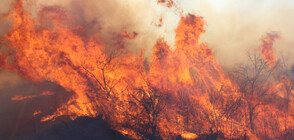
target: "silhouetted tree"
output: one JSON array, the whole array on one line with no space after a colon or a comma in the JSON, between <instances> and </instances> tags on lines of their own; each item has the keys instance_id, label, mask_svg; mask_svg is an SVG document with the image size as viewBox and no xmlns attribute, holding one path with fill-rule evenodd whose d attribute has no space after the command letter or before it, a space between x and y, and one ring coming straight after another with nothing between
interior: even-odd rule
<instances>
[{"instance_id":1,"label":"silhouetted tree","mask_svg":"<svg viewBox=\"0 0 294 140\"><path fill-rule=\"evenodd\" d=\"M147 80L146 82L146 86L144 87L140 87L133 89L133 94L131 95L134 100L133 99L133 103L134 107L140 112L136 115L139 115L133 118L138 119L140 120L138 125L142 128L143 132L146 137L152 137L154 138L159 136L158 125L158 124L161 119L163 114L163 110L165 109L165 105L167 98L166 93L165 93L154 87L153 88Z\"/></svg>"},{"instance_id":2,"label":"silhouetted tree","mask_svg":"<svg viewBox=\"0 0 294 140\"><path fill-rule=\"evenodd\" d=\"M271 68L258 53L248 53L249 63L247 64L239 64L234 73L236 80L236 81L240 88L240 92L242 93L242 97L245 102L245 119L249 121L249 128L253 131L255 130L255 126L254 122L255 118L261 113L257 111L257 108L262 105L266 104L267 103L263 100L267 97L275 94L275 91L270 91L271 87L270 83L269 82L272 77L272 73L276 67L277 66L272 66Z\"/></svg>"}]
</instances>

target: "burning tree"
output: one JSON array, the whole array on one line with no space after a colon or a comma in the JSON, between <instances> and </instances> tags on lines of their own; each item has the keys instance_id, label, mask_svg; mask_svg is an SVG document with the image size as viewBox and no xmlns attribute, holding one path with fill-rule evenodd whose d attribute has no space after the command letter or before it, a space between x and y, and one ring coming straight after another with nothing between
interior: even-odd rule
<instances>
[{"instance_id":1,"label":"burning tree","mask_svg":"<svg viewBox=\"0 0 294 140\"><path fill-rule=\"evenodd\" d=\"M118 52L112 52L108 55L107 55L106 59L97 58L95 70L89 70L83 66L81 66L86 72L89 76L89 79L87 84L91 87L88 91L87 94L93 105L97 110L97 114L98 114L102 115L104 119L109 119L112 113L113 115L114 113L115 112L110 112L109 107L111 105L115 105L117 101L117 96L119 93L118 94L116 90L116 85L122 80L118 73L115 69L119 69L118 65L120 64L117 60L119 55Z\"/></svg>"},{"instance_id":2,"label":"burning tree","mask_svg":"<svg viewBox=\"0 0 294 140\"><path fill-rule=\"evenodd\" d=\"M178 91L178 95L179 99L179 104L178 102L177 106L179 109L178 111L180 115L184 117L184 122L183 120L185 130L189 132L194 131L197 132L197 131L195 131L195 126L199 126L201 124L197 123L200 121L194 118L198 117L196 116L199 115L197 110L197 106L200 107L199 105L195 100L191 99L189 95L187 95L187 93Z\"/></svg>"},{"instance_id":3,"label":"burning tree","mask_svg":"<svg viewBox=\"0 0 294 140\"><path fill-rule=\"evenodd\" d=\"M175 32L175 50L171 49L163 39L159 39L153 48L153 53L150 59L144 60L143 56L119 49L112 53L107 53L107 47L99 39L98 35L86 36L81 28L68 23L66 12L59 7L48 7L42 8L39 14L41 21L36 21L32 19L30 14L24 9L22 0L14 0L12 10L6 15L14 20L10 30L2 39L8 50L15 53L0 53L1 67L11 71L16 71L23 77L34 82L50 81L62 87L73 94L68 100L63 102L52 115L44 116L41 121L52 121L61 116L68 116L72 119L82 116L96 117L100 115L111 124L112 128L134 139L157 138L172 139L179 135L188 139L195 139L197 135L214 134L228 138L239 138L246 133L246 128L257 135L261 132L268 134L275 132L269 137L274 138L281 129L279 121L281 117L276 115L280 113L278 103L273 99L287 99L287 109L291 100L292 87L286 78L282 78L284 89L282 95L277 92L281 89L272 85L276 83L275 78L276 58L273 54L272 45L276 36L263 39L264 47L260 47L264 55L272 55L262 57L256 53L248 55L249 63L239 65L234 74L236 83L229 78L218 63L212 51L206 43L201 42L200 37L205 31L205 22L202 17L191 14L182 16ZM125 39L134 39L138 36L137 31L132 35L127 32L118 37ZM285 129L293 125L288 122L294 121L288 115ZM41 116L42 110L37 113ZM47 19L49 24L45 24Z\"/></svg>"},{"instance_id":4,"label":"burning tree","mask_svg":"<svg viewBox=\"0 0 294 140\"><path fill-rule=\"evenodd\" d=\"M139 123L134 127L139 127L139 129L143 131L141 132L146 138L153 139L156 137L160 137L159 127L159 123L161 120L164 114L164 110L166 105L167 99L166 93L163 92L155 88L150 86L151 85L147 83L146 87L142 87L136 88L133 90L134 94L132 94L133 101L131 103L134 105L131 107L137 108L136 110L140 113L136 115L138 116L132 116L134 120Z\"/></svg>"},{"instance_id":5,"label":"burning tree","mask_svg":"<svg viewBox=\"0 0 294 140\"><path fill-rule=\"evenodd\" d=\"M210 129L211 133L214 133L216 137L221 136L226 131L231 131L229 132L232 136L234 134L232 126L228 125L237 122L238 121L242 122L242 119L237 115L239 114L241 109L242 101L241 97L235 94L238 91L234 91L231 89L226 89L223 85L221 89L217 91L213 91L209 94L211 105L208 115L209 121L211 123L211 127Z\"/></svg>"},{"instance_id":6,"label":"burning tree","mask_svg":"<svg viewBox=\"0 0 294 140\"><path fill-rule=\"evenodd\" d=\"M258 114L262 112L259 108L259 107L266 104L267 103L266 98L276 93L276 91L271 91L271 85L270 81L272 77L272 73L275 68L276 67L270 68L268 67L268 63L264 61L264 60L260 55L256 53L251 53L253 54L248 54L249 62L249 64L243 64L239 65L235 72L236 80L240 88L240 92L242 93L242 98L244 102L245 100L245 112L244 116L245 118L248 122L249 128L253 131L255 131L255 119L260 115Z\"/></svg>"}]
</instances>

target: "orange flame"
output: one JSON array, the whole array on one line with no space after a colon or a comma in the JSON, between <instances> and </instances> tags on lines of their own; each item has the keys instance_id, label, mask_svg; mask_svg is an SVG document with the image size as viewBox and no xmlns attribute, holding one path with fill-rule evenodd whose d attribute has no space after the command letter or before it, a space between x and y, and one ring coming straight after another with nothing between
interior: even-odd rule
<instances>
[{"instance_id":1,"label":"orange flame","mask_svg":"<svg viewBox=\"0 0 294 140\"><path fill-rule=\"evenodd\" d=\"M192 14L182 17L176 30L175 44L176 48L173 52L163 39L159 39L153 48L153 52L150 62L144 61L142 55L127 53L119 49L111 53L106 53L106 46L98 38L98 34L87 38L82 36L83 28L73 26L72 21L67 16L65 10L59 7L45 7L38 13L40 21L33 20L28 12L23 9L23 0L15 0L12 9L7 16L14 21L11 28L4 38L5 42L1 42L8 46L16 54L0 54L0 66L8 70L17 71L21 76L34 82L51 81L74 93L72 97L56 110L53 114L43 117L41 121L53 121L58 117L66 115L74 119L81 116L95 117L99 115L110 122L113 128L132 138L140 139L142 131L155 134L157 130L165 139L171 139L171 136L181 135L185 138L192 139L197 137L199 130L193 127L197 126L205 132L216 131L221 128L226 136L240 136L247 132L246 123L243 117L235 119L223 114L220 108L212 102L212 95L218 96L220 104L227 106L223 100L239 100L241 95L237 92L238 88L225 74L208 45L200 41L200 37L205 31L203 18ZM266 38L262 39L263 44L260 48L265 59L271 64L275 63L276 58L273 54L272 45L274 40L279 36L269 34ZM28 96L15 96L11 100L21 100L52 94L45 92L40 95ZM120 37L135 40L137 33L131 34L125 31ZM36 111L33 115L38 115L42 111ZM7 59L13 61L8 63ZM166 2L161 0L158 3Z\"/></svg>"},{"instance_id":2,"label":"orange flame","mask_svg":"<svg viewBox=\"0 0 294 140\"><path fill-rule=\"evenodd\" d=\"M137 32L129 33L126 31L125 31L120 35L119 35L121 38L133 40L134 39L138 36L138 33Z\"/></svg>"},{"instance_id":3,"label":"orange flame","mask_svg":"<svg viewBox=\"0 0 294 140\"><path fill-rule=\"evenodd\" d=\"M10 31L6 34L4 39L9 42L9 47L17 52L15 56L10 55L14 60L12 64L4 63L12 70L16 71L26 78L36 82L41 82L45 79L56 83L75 94L68 102L56 110L54 114L44 117L42 121L54 120L56 118L63 115L69 115L73 119L79 116L89 116L94 117L102 113L105 115L111 114L112 123L117 125L125 123L129 118L130 115L135 116L141 115L137 113L144 111L144 107L139 107L133 108L133 102L140 106L139 100L159 95L151 95L157 92L149 87L163 91L167 91L172 96L179 96L179 92L191 96L192 102L198 102L203 107L203 111L208 111L210 107L208 93L214 91L218 91L223 86L233 89L233 85L225 75L215 59L212 52L205 43L200 43L199 37L205 32L204 27L204 20L200 17L193 15L182 17L176 32L176 51L171 51L169 47L162 39L154 46L154 52L150 66L150 70L146 70L141 56L131 54L115 55L120 53L108 54L104 54L105 46L93 36L88 39L76 34L77 28L71 26L62 21L66 15L60 8L54 7L47 7L40 11L40 22L32 20L29 13L24 10L22 1L16 0L8 17L13 18L14 22ZM176 122L172 123L168 119L183 121L177 111L171 103L167 103L164 113L168 117L162 117L158 127L159 131L165 136L171 133L179 134L185 130L183 126L179 126L175 129ZM17 96L11 100L19 100L36 97L36 96L21 97ZM125 32L123 36L130 39L135 38L137 34L131 36ZM124 128L116 126L118 130L126 133ZM141 92L132 92L138 89L144 90ZM48 22L41 23L47 20L51 21L48 26ZM157 99L155 105L160 104ZM146 97L140 95L146 93ZM79 31L84 31L79 28Z\"/></svg>"},{"instance_id":4,"label":"orange flame","mask_svg":"<svg viewBox=\"0 0 294 140\"><path fill-rule=\"evenodd\" d=\"M276 63L277 59L277 58L274 53L273 45L274 41L280 38L278 34L276 33L267 33L265 37L261 38L262 44L260 47L261 53L264 58L265 61L269 63L268 64L272 66Z\"/></svg>"},{"instance_id":5,"label":"orange flame","mask_svg":"<svg viewBox=\"0 0 294 140\"><path fill-rule=\"evenodd\" d=\"M49 91L46 91L42 93L43 94L38 95L24 96L18 95L11 98L11 100L16 101L18 101L28 99L34 98L42 96L49 96L55 94Z\"/></svg>"}]
</instances>

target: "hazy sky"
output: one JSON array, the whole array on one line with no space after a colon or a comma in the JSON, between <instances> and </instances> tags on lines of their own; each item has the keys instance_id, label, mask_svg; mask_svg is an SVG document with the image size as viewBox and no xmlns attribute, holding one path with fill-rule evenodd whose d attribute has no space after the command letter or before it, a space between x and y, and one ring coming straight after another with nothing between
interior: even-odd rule
<instances>
[{"instance_id":1,"label":"hazy sky","mask_svg":"<svg viewBox=\"0 0 294 140\"><path fill-rule=\"evenodd\" d=\"M214 50L221 63L231 62L229 60L235 59L233 61L237 62L243 58L244 50L256 47L260 44L259 39L267 32L275 31L280 33L281 37L281 40L277 41L274 47L278 54L285 53L284 57L294 56L294 51L293 47L294 43L294 1L292 0L181 0L182 7L188 12L192 11L195 13L204 17L207 23L207 31L203 38Z\"/></svg>"},{"instance_id":2,"label":"hazy sky","mask_svg":"<svg viewBox=\"0 0 294 140\"><path fill-rule=\"evenodd\" d=\"M241 62L245 57L245 51L257 48L260 43L259 39L268 32L275 31L281 35L281 39L275 43L275 48L278 54L294 62L293 55L294 57L294 0L174 0L185 13L192 13L203 17L207 24L206 28L207 32L202 37L202 41L207 42L215 54L219 62L223 65L230 65ZM131 49L137 51L144 47L146 51L150 53L152 47L158 38L163 37L167 40L169 45L173 47L174 35L174 31L180 18L179 14L175 12L174 8L170 9L156 3L156 0L49 0L32 0L35 5L60 5L67 8L74 15L81 18L82 22L93 23L98 23L91 26L90 31L102 32L100 36L107 44L111 40L113 36L125 29L138 32L139 36L134 40L127 43L131 46ZM6 12L9 8L11 0L1 0L0 9L0 13ZM2 73L0 79L0 85L9 83L9 78L4 78L3 75L8 75ZM0 21L0 34L8 30L4 23ZM159 28L155 26L161 17L163 20L163 26ZM35 8L33 11L37 11L39 8Z\"/></svg>"}]
</instances>

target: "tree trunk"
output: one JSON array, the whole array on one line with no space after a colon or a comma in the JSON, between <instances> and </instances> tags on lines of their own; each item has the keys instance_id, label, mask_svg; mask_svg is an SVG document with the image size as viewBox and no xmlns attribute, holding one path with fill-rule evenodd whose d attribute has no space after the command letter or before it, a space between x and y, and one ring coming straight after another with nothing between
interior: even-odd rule
<instances>
[{"instance_id":1,"label":"tree trunk","mask_svg":"<svg viewBox=\"0 0 294 140\"><path fill-rule=\"evenodd\" d=\"M254 127L253 118L253 111L251 111L249 112L250 126L252 131L254 131Z\"/></svg>"}]
</instances>

